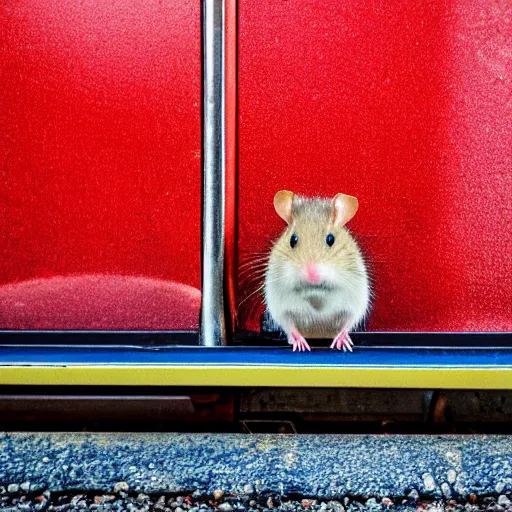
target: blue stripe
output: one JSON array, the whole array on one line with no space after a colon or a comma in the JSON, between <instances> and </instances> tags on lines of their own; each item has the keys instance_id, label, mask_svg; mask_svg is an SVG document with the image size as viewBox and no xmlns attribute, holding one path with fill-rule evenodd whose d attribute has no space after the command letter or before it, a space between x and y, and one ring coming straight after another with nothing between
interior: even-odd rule
<instances>
[{"instance_id":1,"label":"blue stripe","mask_svg":"<svg viewBox=\"0 0 512 512\"><path fill-rule=\"evenodd\" d=\"M346 353L316 348L307 353L293 353L289 347L278 348L254 347L218 347L214 348L186 347L158 348L124 347L88 347L0 346L0 366L11 365L128 365L233 366L297 366L320 367L331 366L377 368L512 368L512 348L484 348L480 349L444 348L420 348L356 347L353 353Z\"/></svg>"}]
</instances>

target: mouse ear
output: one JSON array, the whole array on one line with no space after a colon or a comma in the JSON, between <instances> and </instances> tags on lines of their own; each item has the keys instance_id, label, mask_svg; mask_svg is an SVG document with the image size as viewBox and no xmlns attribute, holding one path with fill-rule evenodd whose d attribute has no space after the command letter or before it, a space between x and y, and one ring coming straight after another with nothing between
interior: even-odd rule
<instances>
[{"instance_id":1,"label":"mouse ear","mask_svg":"<svg viewBox=\"0 0 512 512\"><path fill-rule=\"evenodd\" d=\"M340 193L336 195L332 201L333 213L333 218L334 224L339 226L343 226L349 222L353 218L356 213L358 209L358 199L355 197L343 194Z\"/></svg>"},{"instance_id":2,"label":"mouse ear","mask_svg":"<svg viewBox=\"0 0 512 512\"><path fill-rule=\"evenodd\" d=\"M278 215L289 225L292 221L292 206L294 194L293 192L284 190L277 192L274 198L274 207Z\"/></svg>"}]
</instances>

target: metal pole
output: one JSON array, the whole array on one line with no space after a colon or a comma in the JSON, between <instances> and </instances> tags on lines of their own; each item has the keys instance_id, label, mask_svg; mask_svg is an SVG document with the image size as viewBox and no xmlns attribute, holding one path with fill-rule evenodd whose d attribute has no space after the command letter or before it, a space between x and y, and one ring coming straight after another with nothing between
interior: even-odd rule
<instances>
[{"instance_id":1,"label":"metal pole","mask_svg":"<svg viewBox=\"0 0 512 512\"><path fill-rule=\"evenodd\" d=\"M203 219L202 234L203 238L202 261L202 298L200 340L202 345L209 347L224 345L226 341L223 292L224 294L224 254L225 234L224 230L225 214L225 103L224 38L224 0L203 0L203 148Z\"/></svg>"}]
</instances>

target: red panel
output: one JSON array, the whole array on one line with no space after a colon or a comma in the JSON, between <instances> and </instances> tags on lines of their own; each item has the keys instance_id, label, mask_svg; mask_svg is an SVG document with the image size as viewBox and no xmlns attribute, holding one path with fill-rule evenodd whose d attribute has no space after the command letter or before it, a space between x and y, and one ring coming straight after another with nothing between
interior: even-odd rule
<instances>
[{"instance_id":1,"label":"red panel","mask_svg":"<svg viewBox=\"0 0 512 512\"><path fill-rule=\"evenodd\" d=\"M108 275L143 276L200 287L200 209L201 205L200 130L201 59L200 46L200 2L193 0L162 2L155 0L87 0L79 3L73 0L22 0L3 3L0 12L2 59L0 94L1 107L0 284L66 275ZM186 327L183 323L169 321L167 328ZM77 310L77 326L84 322ZM111 328L124 328L113 320ZM190 307L198 308L196 299Z\"/></svg>"},{"instance_id":2,"label":"red panel","mask_svg":"<svg viewBox=\"0 0 512 512\"><path fill-rule=\"evenodd\" d=\"M272 206L272 197L282 187L299 193L332 196L339 191L359 197L360 209L351 225L371 263L376 296L369 326L371 330L484 331L512 331L511 204L512 191L511 38L512 15L508 1L456 0L452 2L366 1L330 2L311 0L253 2L240 0L239 97L240 249L245 259L264 249L283 227ZM257 314L246 325L256 329ZM247 295L249 286L240 295Z\"/></svg>"}]
</instances>

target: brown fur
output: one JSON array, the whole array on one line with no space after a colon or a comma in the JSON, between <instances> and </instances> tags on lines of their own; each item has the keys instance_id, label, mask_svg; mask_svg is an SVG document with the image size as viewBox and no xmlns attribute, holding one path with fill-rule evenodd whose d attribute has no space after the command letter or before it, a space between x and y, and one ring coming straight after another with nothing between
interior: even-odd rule
<instances>
[{"instance_id":1,"label":"brown fur","mask_svg":"<svg viewBox=\"0 0 512 512\"><path fill-rule=\"evenodd\" d=\"M331 263L341 269L357 272L356 257L360 251L354 239L346 228L333 225L333 207L330 200L318 198L306 198L294 195L292 207L292 222L276 242L272 249L269 261L279 266L279 262L285 260L292 261L298 264L302 264L312 261ZM336 237L335 244L331 247L327 246L325 239L330 232ZM300 238L296 246L293 250L290 245L290 237L294 233Z\"/></svg>"}]
</instances>

